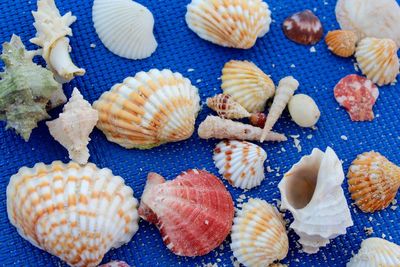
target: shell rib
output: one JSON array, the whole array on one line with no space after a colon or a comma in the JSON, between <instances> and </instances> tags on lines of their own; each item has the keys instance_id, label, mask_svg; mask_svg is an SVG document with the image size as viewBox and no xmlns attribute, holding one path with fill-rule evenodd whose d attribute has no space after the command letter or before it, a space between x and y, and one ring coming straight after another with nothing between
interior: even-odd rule
<instances>
[{"instance_id":1,"label":"shell rib","mask_svg":"<svg viewBox=\"0 0 400 267\"><path fill-rule=\"evenodd\" d=\"M93 104L94 108L99 111L99 121L97 126L106 136L108 140L116 143L126 148L131 148L148 149L169 142L175 142L187 139L193 134L195 121L200 108L199 103L200 99L197 88L191 84L190 80L184 77L179 73L174 73L169 70L160 70L153 69L148 72L139 72L133 77L126 78L123 83L114 85L111 90L103 94L98 101Z\"/></svg>"},{"instance_id":2,"label":"shell rib","mask_svg":"<svg viewBox=\"0 0 400 267\"><path fill-rule=\"evenodd\" d=\"M264 111L267 100L273 96L275 92L275 86L271 78L267 75L253 63L248 61L240 61L232 60L226 63L222 71L222 84L221 86L224 93L229 95L249 112L260 112Z\"/></svg>"},{"instance_id":3,"label":"shell rib","mask_svg":"<svg viewBox=\"0 0 400 267\"><path fill-rule=\"evenodd\" d=\"M289 76L280 80L272 105L269 111L263 131L260 140L262 142L264 142L266 137L272 129L273 127L280 117L283 111L289 102L291 97L293 96L299 85L298 81L291 76Z\"/></svg>"},{"instance_id":4,"label":"shell rib","mask_svg":"<svg viewBox=\"0 0 400 267\"><path fill-rule=\"evenodd\" d=\"M327 245L333 238L346 233L346 228L353 225L350 212L341 185L344 179L344 175L341 163L334 151L328 147L325 153L318 149L314 149L310 155L304 157L287 172L278 187L281 193L281 209L287 209L292 213L294 220L290 226L300 237L299 242L302 244L304 252L312 254L318 252L319 248Z\"/></svg>"},{"instance_id":5,"label":"shell rib","mask_svg":"<svg viewBox=\"0 0 400 267\"><path fill-rule=\"evenodd\" d=\"M269 30L271 22L271 13L267 4L260 0L194 0L187 6L186 21L189 28L193 31L201 38L221 46L245 49L249 49L255 45L257 38L263 37Z\"/></svg>"},{"instance_id":6,"label":"shell rib","mask_svg":"<svg viewBox=\"0 0 400 267\"><path fill-rule=\"evenodd\" d=\"M104 255L112 248L117 248L130 241L138 229L137 201L133 196L133 190L124 184L124 180L118 176L113 176L110 169L99 169L93 164L89 164L83 167L75 163L64 164L57 161L49 165L38 163L32 168L22 167L17 174L13 175L7 188L7 209L9 221L17 228L19 234L33 245L50 253L60 258L71 266L83 266L87 267L96 266L100 263Z\"/></svg>"},{"instance_id":7,"label":"shell rib","mask_svg":"<svg viewBox=\"0 0 400 267\"><path fill-rule=\"evenodd\" d=\"M154 18L151 12L144 6L136 2L129 0L95 0L93 6L93 11L92 11L94 26L100 39L107 48L113 53L119 56L130 59L143 59L151 56L155 51L158 45L153 33L154 23Z\"/></svg>"},{"instance_id":8,"label":"shell rib","mask_svg":"<svg viewBox=\"0 0 400 267\"><path fill-rule=\"evenodd\" d=\"M260 199L249 199L249 201L243 205L242 209L238 211L235 217L231 236L232 240L231 247L234 255L238 261L248 267L259 267L268 266L277 260L281 260L285 258L288 252L288 237L286 233L285 224L280 213L276 209L275 207Z\"/></svg>"},{"instance_id":9,"label":"shell rib","mask_svg":"<svg viewBox=\"0 0 400 267\"><path fill-rule=\"evenodd\" d=\"M217 112L218 116L225 119L240 119L250 117L251 114L243 107L238 103L234 101L230 95L219 94L215 96L207 99L207 103L208 107Z\"/></svg>"},{"instance_id":10,"label":"shell rib","mask_svg":"<svg viewBox=\"0 0 400 267\"><path fill-rule=\"evenodd\" d=\"M98 112L92 108L90 104L85 100L77 88L75 88L69 101L64 108L58 119L46 123L52 136L68 150L70 159L82 164L87 164L90 155L87 146L90 140L89 136L95 127L98 120Z\"/></svg>"},{"instance_id":11,"label":"shell rib","mask_svg":"<svg viewBox=\"0 0 400 267\"><path fill-rule=\"evenodd\" d=\"M243 189L251 189L261 184L265 177L264 168L264 163L267 158L267 153L260 147L254 144L244 141L237 141L234 140L230 141L223 141L218 144L214 150L214 154L213 159L216 166L219 170L219 172L224 178L228 180L231 185Z\"/></svg>"},{"instance_id":12,"label":"shell rib","mask_svg":"<svg viewBox=\"0 0 400 267\"><path fill-rule=\"evenodd\" d=\"M205 171L199 170L190 170L181 174L175 179L171 181L167 181L159 175L154 173L149 174L146 186L142 196L138 214L145 220L157 226L163 238L165 245L174 253L181 256L199 256L207 254L221 244L229 233L231 229L234 213L233 202L229 193L221 181L213 175Z\"/></svg>"},{"instance_id":13,"label":"shell rib","mask_svg":"<svg viewBox=\"0 0 400 267\"><path fill-rule=\"evenodd\" d=\"M352 31L344 30L337 30L333 31L329 31L325 39L327 45L329 50L331 50L335 55L346 58L352 56L355 52L358 39L357 35Z\"/></svg>"}]
</instances>

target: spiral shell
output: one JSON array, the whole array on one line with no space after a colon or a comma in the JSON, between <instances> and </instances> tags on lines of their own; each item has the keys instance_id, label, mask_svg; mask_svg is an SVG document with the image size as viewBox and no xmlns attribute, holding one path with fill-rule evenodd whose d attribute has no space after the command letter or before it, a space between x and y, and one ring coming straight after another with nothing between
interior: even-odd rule
<instances>
[{"instance_id":1,"label":"spiral shell","mask_svg":"<svg viewBox=\"0 0 400 267\"><path fill-rule=\"evenodd\" d=\"M238 103L233 100L232 99L230 95L219 94L215 96L207 99L207 103L208 107L217 112L218 116L225 119L239 119L246 118L250 116L250 113Z\"/></svg>"},{"instance_id":2,"label":"spiral shell","mask_svg":"<svg viewBox=\"0 0 400 267\"><path fill-rule=\"evenodd\" d=\"M355 52L358 39L357 35L352 31L344 30L334 30L336 31L332 31L328 32L327 37L326 35L325 41L328 47L328 49L332 51L335 55L346 58L352 56Z\"/></svg>"}]
</instances>

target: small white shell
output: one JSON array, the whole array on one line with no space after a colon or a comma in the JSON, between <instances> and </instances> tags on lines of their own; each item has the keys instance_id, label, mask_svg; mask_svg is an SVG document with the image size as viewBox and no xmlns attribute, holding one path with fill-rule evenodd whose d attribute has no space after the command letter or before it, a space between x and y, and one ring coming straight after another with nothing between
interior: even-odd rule
<instances>
[{"instance_id":1,"label":"small white shell","mask_svg":"<svg viewBox=\"0 0 400 267\"><path fill-rule=\"evenodd\" d=\"M218 144L214 150L214 154L213 159L216 166L219 170L219 173L223 175L224 178L228 180L231 185L243 189L251 189L261 184L265 177L264 168L264 163L267 157L267 153L260 147L254 144L244 141L233 141L223 141Z\"/></svg>"},{"instance_id":2,"label":"small white shell","mask_svg":"<svg viewBox=\"0 0 400 267\"><path fill-rule=\"evenodd\" d=\"M311 127L315 125L318 121L320 117L320 112L318 107L313 99L307 95L303 94L297 94L292 97L289 102L288 106L289 112L294 122L298 125L302 127Z\"/></svg>"},{"instance_id":3,"label":"small white shell","mask_svg":"<svg viewBox=\"0 0 400 267\"><path fill-rule=\"evenodd\" d=\"M136 2L129 0L95 0L93 6L93 18L94 26L99 37L102 42L110 51L119 56L130 59L143 59L151 56L155 51L158 45L153 33L154 23L154 19L152 13L144 6Z\"/></svg>"}]
</instances>

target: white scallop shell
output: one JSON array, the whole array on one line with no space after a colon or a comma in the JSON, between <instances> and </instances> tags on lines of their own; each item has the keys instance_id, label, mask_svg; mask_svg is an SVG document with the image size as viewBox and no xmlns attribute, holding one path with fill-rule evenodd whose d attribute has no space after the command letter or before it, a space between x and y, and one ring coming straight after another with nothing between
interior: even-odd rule
<instances>
[{"instance_id":1,"label":"white scallop shell","mask_svg":"<svg viewBox=\"0 0 400 267\"><path fill-rule=\"evenodd\" d=\"M110 51L119 56L130 59L143 59L151 56L155 51L158 45L153 33L154 23L154 19L152 13L144 6L136 2L129 0L95 0L93 6L93 18L94 26L99 37L102 42Z\"/></svg>"},{"instance_id":2,"label":"white scallop shell","mask_svg":"<svg viewBox=\"0 0 400 267\"><path fill-rule=\"evenodd\" d=\"M311 155L304 157L287 172L278 187L281 193L281 209L287 209L292 213L294 220L290 226L300 237L299 241L303 246L304 252L312 254L318 252L319 248L327 245L333 238L346 233L346 228L353 225L349 208L341 186L344 179L344 175L341 162L333 150L329 146L325 153L318 149L313 149Z\"/></svg>"},{"instance_id":3,"label":"white scallop shell","mask_svg":"<svg viewBox=\"0 0 400 267\"><path fill-rule=\"evenodd\" d=\"M213 159L216 166L219 170L219 172L224 178L228 180L231 185L243 189L251 189L261 184L265 177L264 168L264 163L267 158L267 154L261 147L246 141L237 141L233 140L231 141L223 141L218 144L214 150L214 154Z\"/></svg>"}]
</instances>

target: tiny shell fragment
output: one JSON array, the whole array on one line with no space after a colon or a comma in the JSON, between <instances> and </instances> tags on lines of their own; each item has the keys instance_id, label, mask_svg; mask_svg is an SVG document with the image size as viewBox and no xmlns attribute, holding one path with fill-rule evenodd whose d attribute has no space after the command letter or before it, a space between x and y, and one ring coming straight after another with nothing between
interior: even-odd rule
<instances>
[{"instance_id":1,"label":"tiny shell fragment","mask_svg":"<svg viewBox=\"0 0 400 267\"><path fill-rule=\"evenodd\" d=\"M329 50L334 54L338 56L347 58L348 57L352 56L355 52L358 39L357 35L352 31L344 30L334 30L336 31L332 31L328 32L327 37L326 35L325 41L327 45Z\"/></svg>"},{"instance_id":2,"label":"tiny shell fragment","mask_svg":"<svg viewBox=\"0 0 400 267\"><path fill-rule=\"evenodd\" d=\"M299 12L292 15L285 20L282 27L283 31L287 38L297 43L305 45L310 45L315 44L320 41L323 36L323 28L321 22L317 16L313 12L309 10L306 10Z\"/></svg>"}]
</instances>

